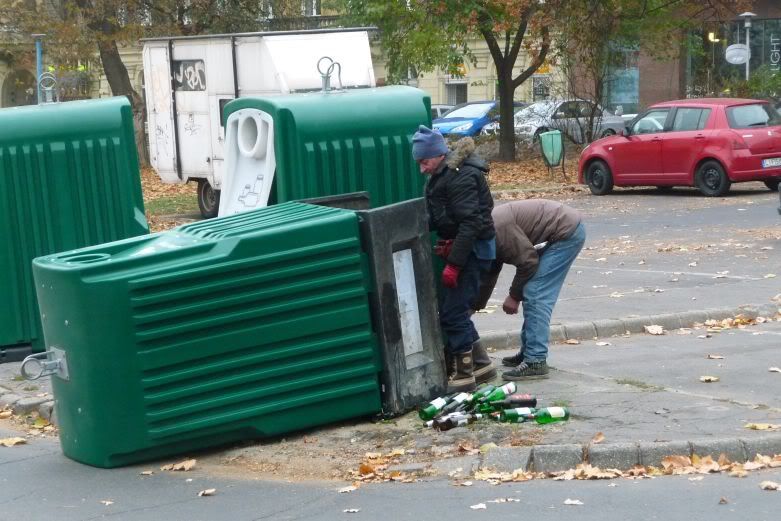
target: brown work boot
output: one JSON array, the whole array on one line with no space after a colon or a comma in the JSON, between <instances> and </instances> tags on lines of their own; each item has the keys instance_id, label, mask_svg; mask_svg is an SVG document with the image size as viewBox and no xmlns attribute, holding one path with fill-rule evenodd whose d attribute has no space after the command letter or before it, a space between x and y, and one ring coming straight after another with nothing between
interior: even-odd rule
<instances>
[{"instance_id":1,"label":"brown work boot","mask_svg":"<svg viewBox=\"0 0 781 521\"><path fill-rule=\"evenodd\" d=\"M446 348L445 353L445 362L447 378L449 379L453 377L456 372L456 367L455 358Z\"/></svg>"},{"instance_id":2,"label":"brown work boot","mask_svg":"<svg viewBox=\"0 0 781 521\"><path fill-rule=\"evenodd\" d=\"M474 370L473 372L475 379L477 385L493 380L497 376L497 371L490 358L487 351L478 340L472 344Z\"/></svg>"},{"instance_id":3,"label":"brown work boot","mask_svg":"<svg viewBox=\"0 0 781 521\"><path fill-rule=\"evenodd\" d=\"M477 387L473 373L474 368L473 363L473 354L471 348L468 352L453 354L455 361L455 373L448 381L447 393L464 392L474 391Z\"/></svg>"}]
</instances>

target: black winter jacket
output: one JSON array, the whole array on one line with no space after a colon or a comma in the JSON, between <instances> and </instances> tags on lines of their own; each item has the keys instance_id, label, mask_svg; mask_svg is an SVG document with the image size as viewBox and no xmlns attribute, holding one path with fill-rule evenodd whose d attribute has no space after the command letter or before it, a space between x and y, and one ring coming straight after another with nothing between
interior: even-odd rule
<instances>
[{"instance_id":1,"label":"black winter jacket","mask_svg":"<svg viewBox=\"0 0 781 521\"><path fill-rule=\"evenodd\" d=\"M487 163L473 154L475 147L474 141L468 137L460 140L446 158L446 167L433 175L426 182L425 192L430 228L438 234L441 239L455 240L446 263L461 267L465 265L476 240L485 240L493 238L495 234L491 212L493 208L493 201L485 175L488 171Z\"/></svg>"}]
</instances>

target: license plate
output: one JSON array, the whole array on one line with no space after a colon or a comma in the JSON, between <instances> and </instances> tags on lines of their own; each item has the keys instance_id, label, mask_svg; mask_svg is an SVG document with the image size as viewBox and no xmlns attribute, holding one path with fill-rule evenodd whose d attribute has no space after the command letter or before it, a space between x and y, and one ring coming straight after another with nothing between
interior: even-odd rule
<instances>
[{"instance_id":1,"label":"license plate","mask_svg":"<svg viewBox=\"0 0 781 521\"><path fill-rule=\"evenodd\" d=\"M763 168L768 168L777 167L781 166L781 157L779 158L775 158L763 159L762 164Z\"/></svg>"}]
</instances>

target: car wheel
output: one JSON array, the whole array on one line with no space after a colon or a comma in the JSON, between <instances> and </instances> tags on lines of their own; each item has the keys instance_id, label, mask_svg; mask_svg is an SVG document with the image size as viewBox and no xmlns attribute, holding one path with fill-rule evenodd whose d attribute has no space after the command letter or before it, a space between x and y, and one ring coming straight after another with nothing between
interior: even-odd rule
<instances>
[{"instance_id":1,"label":"car wheel","mask_svg":"<svg viewBox=\"0 0 781 521\"><path fill-rule=\"evenodd\" d=\"M731 182L720 163L714 160L708 160L703 163L698 170L695 176L695 187L704 195L710 197L717 197L725 194L730 190Z\"/></svg>"},{"instance_id":2,"label":"car wheel","mask_svg":"<svg viewBox=\"0 0 781 521\"><path fill-rule=\"evenodd\" d=\"M204 218L212 218L217 216L219 207L220 197L220 190L214 190L207 180L203 179L198 180L198 188L197 192L198 198L198 203L201 214Z\"/></svg>"},{"instance_id":3,"label":"car wheel","mask_svg":"<svg viewBox=\"0 0 781 521\"><path fill-rule=\"evenodd\" d=\"M613 188L613 180L611 171L607 164L602 161L598 160L591 163L588 167L586 173L586 182L593 195L605 195L611 192Z\"/></svg>"},{"instance_id":4,"label":"car wheel","mask_svg":"<svg viewBox=\"0 0 781 521\"><path fill-rule=\"evenodd\" d=\"M778 191L779 189L779 184L781 181L781 179L775 178L777 179L769 179L764 181L764 183L769 190L774 191Z\"/></svg>"},{"instance_id":5,"label":"car wheel","mask_svg":"<svg viewBox=\"0 0 781 521\"><path fill-rule=\"evenodd\" d=\"M600 139L603 138L612 136L616 134L617 133L613 130L611 129L607 129L601 133L600 138Z\"/></svg>"}]
</instances>

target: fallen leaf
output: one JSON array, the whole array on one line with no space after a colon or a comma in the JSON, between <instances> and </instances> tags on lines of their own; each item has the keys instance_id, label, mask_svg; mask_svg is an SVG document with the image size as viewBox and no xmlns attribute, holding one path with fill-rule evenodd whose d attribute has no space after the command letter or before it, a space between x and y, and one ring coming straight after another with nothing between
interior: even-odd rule
<instances>
[{"instance_id":1,"label":"fallen leaf","mask_svg":"<svg viewBox=\"0 0 781 521\"><path fill-rule=\"evenodd\" d=\"M389 455L391 457L400 456L405 455L406 452L405 449L398 448L392 450Z\"/></svg>"},{"instance_id":2,"label":"fallen leaf","mask_svg":"<svg viewBox=\"0 0 781 521\"><path fill-rule=\"evenodd\" d=\"M375 470L372 466L365 463L362 463L359 467L359 473L362 475L367 475L372 474L376 471Z\"/></svg>"},{"instance_id":3,"label":"fallen leaf","mask_svg":"<svg viewBox=\"0 0 781 521\"><path fill-rule=\"evenodd\" d=\"M145 476L150 476L154 474L154 472L150 470L148 470L140 472L140 475Z\"/></svg>"},{"instance_id":4,"label":"fallen leaf","mask_svg":"<svg viewBox=\"0 0 781 521\"><path fill-rule=\"evenodd\" d=\"M777 367L770 367L769 370L769 372L781 373L781 368Z\"/></svg>"},{"instance_id":5,"label":"fallen leaf","mask_svg":"<svg viewBox=\"0 0 781 521\"><path fill-rule=\"evenodd\" d=\"M479 504L472 505L471 504L470 509L475 510L483 510L487 509L487 506L484 504L486 503L477 503Z\"/></svg>"},{"instance_id":6,"label":"fallen leaf","mask_svg":"<svg viewBox=\"0 0 781 521\"><path fill-rule=\"evenodd\" d=\"M382 455L381 453L373 452L367 452L365 455L366 458L371 459L378 459L382 457Z\"/></svg>"},{"instance_id":7,"label":"fallen leaf","mask_svg":"<svg viewBox=\"0 0 781 521\"><path fill-rule=\"evenodd\" d=\"M338 491L338 493L349 493L354 491L358 489L357 488L356 486L348 486L346 487L340 488Z\"/></svg>"},{"instance_id":8,"label":"fallen leaf","mask_svg":"<svg viewBox=\"0 0 781 521\"><path fill-rule=\"evenodd\" d=\"M601 341L600 342L596 342L596 346L609 346L613 345L609 342Z\"/></svg>"},{"instance_id":9,"label":"fallen leaf","mask_svg":"<svg viewBox=\"0 0 781 521\"><path fill-rule=\"evenodd\" d=\"M13 414L14 413L10 410L3 410L5 411L0 411L0 419L5 419L10 418Z\"/></svg>"},{"instance_id":10,"label":"fallen leaf","mask_svg":"<svg viewBox=\"0 0 781 521\"><path fill-rule=\"evenodd\" d=\"M708 354L706 358L709 359L716 359L721 360L719 359L724 359L724 356L715 354Z\"/></svg>"},{"instance_id":11,"label":"fallen leaf","mask_svg":"<svg viewBox=\"0 0 781 521\"><path fill-rule=\"evenodd\" d=\"M709 334L698 335L697 338L704 339L711 338L712 336L712 335L708 333Z\"/></svg>"},{"instance_id":12,"label":"fallen leaf","mask_svg":"<svg viewBox=\"0 0 781 521\"><path fill-rule=\"evenodd\" d=\"M603 262L607 261L607 259L606 257L603 257L595 259L595 262Z\"/></svg>"},{"instance_id":13,"label":"fallen leaf","mask_svg":"<svg viewBox=\"0 0 781 521\"><path fill-rule=\"evenodd\" d=\"M698 379L702 382L707 383L711 383L720 381L719 377L713 376L709 376L705 375L707 376L702 376Z\"/></svg>"},{"instance_id":14,"label":"fallen leaf","mask_svg":"<svg viewBox=\"0 0 781 521\"><path fill-rule=\"evenodd\" d=\"M700 481L704 479L704 477L702 476L698 476L694 477L688 478L689 481Z\"/></svg>"},{"instance_id":15,"label":"fallen leaf","mask_svg":"<svg viewBox=\"0 0 781 521\"><path fill-rule=\"evenodd\" d=\"M695 267L697 266L697 262L695 261L690 263L687 265L690 267Z\"/></svg>"},{"instance_id":16,"label":"fallen leaf","mask_svg":"<svg viewBox=\"0 0 781 521\"><path fill-rule=\"evenodd\" d=\"M644 326L644 330L648 333L652 335L662 335L664 334L664 330L662 326L658 325L647 325L649 326Z\"/></svg>"},{"instance_id":17,"label":"fallen leaf","mask_svg":"<svg viewBox=\"0 0 781 521\"><path fill-rule=\"evenodd\" d=\"M565 342L565 344L574 345L579 345L580 343L580 341L576 339L567 339Z\"/></svg>"},{"instance_id":18,"label":"fallen leaf","mask_svg":"<svg viewBox=\"0 0 781 521\"><path fill-rule=\"evenodd\" d=\"M744 427L748 429L755 430L775 430L781 428L781 425L766 423L747 423Z\"/></svg>"},{"instance_id":19,"label":"fallen leaf","mask_svg":"<svg viewBox=\"0 0 781 521\"><path fill-rule=\"evenodd\" d=\"M776 278L776 275L774 274L766 274L764 277L765 279Z\"/></svg>"},{"instance_id":20,"label":"fallen leaf","mask_svg":"<svg viewBox=\"0 0 781 521\"><path fill-rule=\"evenodd\" d=\"M102 500L99 502L106 506L108 506L114 504L114 501L112 500Z\"/></svg>"},{"instance_id":21,"label":"fallen leaf","mask_svg":"<svg viewBox=\"0 0 781 521\"><path fill-rule=\"evenodd\" d=\"M727 504L728 502L728 501L725 497L721 497L719 501L719 504Z\"/></svg>"},{"instance_id":22,"label":"fallen leaf","mask_svg":"<svg viewBox=\"0 0 781 521\"><path fill-rule=\"evenodd\" d=\"M569 499L569 498L564 501L565 506L566 505L583 505L585 504L581 501L577 499Z\"/></svg>"},{"instance_id":23,"label":"fallen leaf","mask_svg":"<svg viewBox=\"0 0 781 521\"><path fill-rule=\"evenodd\" d=\"M160 470L165 471L188 471L195 467L196 463L196 459L188 459L175 464L166 465L160 468Z\"/></svg>"},{"instance_id":24,"label":"fallen leaf","mask_svg":"<svg viewBox=\"0 0 781 521\"><path fill-rule=\"evenodd\" d=\"M781 489L781 484L771 481L764 481L760 483L760 485L761 489L766 490L773 490L777 491L777 490Z\"/></svg>"},{"instance_id":25,"label":"fallen leaf","mask_svg":"<svg viewBox=\"0 0 781 521\"><path fill-rule=\"evenodd\" d=\"M623 296L624 295L618 292L614 292L610 294L609 297L614 298L622 298Z\"/></svg>"},{"instance_id":26,"label":"fallen leaf","mask_svg":"<svg viewBox=\"0 0 781 521\"><path fill-rule=\"evenodd\" d=\"M460 486L469 487L473 485L473 482L471 481L465 481L461 483L460 482Z\"/></svg>"},{"instance_id":27,"label":"fallen leaf","mask_svg":"<svg viewBox=\"0 0 781 521\"><path fill-rule=\"evenodd\" d=\"M216 493L216 489L214 488L210 488L208 489L202 490L198 492L198 497L211 496L212 496Z\"/></svg>"},{"instance_id":28,"label":"fallen leaf","mask_svg":"<svg viewBox=\"0 0 781 521\"><path fill-rule=\"evenodd\" d=\"M345 509L344 508L343 513L356 513L360 512L360 508L350 508L349 509Z\"/></svg>"},{"instance_id":29,"label":"fallen leaf","mask_svg":"<svg viewBox=\"0 0 781 521\"><path fill-rule=\"evenodd\" d=\"M7 447L12 447L16 445L26 444L27 442L25 438L19 437L12 437L10 438L6 438L0 439L0 445Z\"/></svg>"},{"instance_id":30,"label":"fallen leaf","mask_svg":"<svg viewBox=\"0 0 781 521\"><path fill-rule=\"evenodd\" d=\"M605 440L605 435L601 432L597 432L593 437L591 441L592 444L598 444Z\"/></svg>"}]
</instances>

